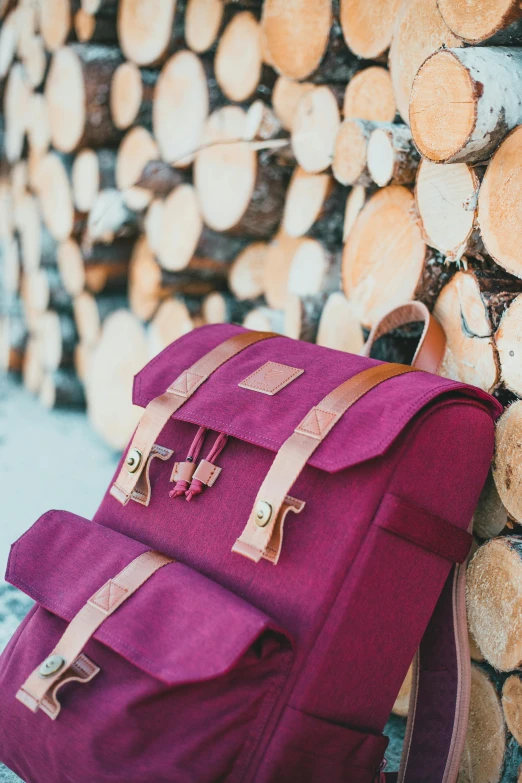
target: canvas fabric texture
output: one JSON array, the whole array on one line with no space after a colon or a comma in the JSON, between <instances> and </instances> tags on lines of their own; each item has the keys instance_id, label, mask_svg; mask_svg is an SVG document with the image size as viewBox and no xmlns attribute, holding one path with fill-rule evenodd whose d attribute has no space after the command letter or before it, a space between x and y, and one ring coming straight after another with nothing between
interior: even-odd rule
<instances>
[{"instance_id":1,"label":"canvas fabric texture","mask_svg":"<svg viewBox=\"0 0 522 783\"><path fill-rule=\"evenodd\" d=\"M150 461L151 499L148 507L131 501L125 507L107 492L92 522L64 511L48 511L12 548L6 579L37 601L0 658L0 758L28 783L289 783L380 783L386 779L382 764L387 742L382 731L414 653L422 642L422 680L427 696L418 703L423 723L412 744L411 771L406 771L405 783L443 783L446 753L451 743L456 682L454 638L446 621L451 605L452 577L470 548L469 524L491 462L499 404L483 391L420 371L385 381L352 406L318 447L290 491L306 504L301 514L288 514L279 563L253 562L230 551L247 522L258 491L280 447L312 407L343 381L380 362L278 337L252 345L222 365L169 420L157 442L175 453L172 459ZM175 560L159 569L97 629L83 652L101 670L90 682L65 684L60 693L61 713L54 722L40 709L34 714L15 697L25 679L49 654L79 610L100 587L142 553L152 548ZM243 328L223 325L199 328L168 347L135 377L134 402L144 407L198 359ZM230 436L216 462L222 470L216 483L191 500L170 497L173 461L185 459L199 427L208 427L202 457L220 432ZM239 384L269 361L304 371L274 395L261 394Z\"/></svg>"}]
</instances>

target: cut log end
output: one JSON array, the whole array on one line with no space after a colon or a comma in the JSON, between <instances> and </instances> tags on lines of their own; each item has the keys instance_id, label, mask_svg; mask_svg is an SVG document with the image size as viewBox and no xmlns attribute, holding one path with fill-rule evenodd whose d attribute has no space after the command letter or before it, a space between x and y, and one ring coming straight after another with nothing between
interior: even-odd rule
<instances>
[{"instance_id":1,"label":"cut log end","mask_svg":"<svg viewBox=\"0 0 522 783\"><path fill-rule=\"evenodd\" d=\"M409 128L405 126L388 124L384 127L375 129L371 134L367 150L367 160L368 170L373 180L380 188L389 184L408 185L414 183L419 161L419 155L413 143Z\"/></svg>"},{"instance_id":2,"label":"cut log end","mask_svg":"<svg viewBox=\"0 0 522 783\"><path fill-rule=\"evenodd\" d=\"M513 535L491 540L478 549L468 569L467 586L467 601L469 626L486 660L499 671L510 671L519 667L522 662L522 636L520 632L520 618L522 614L522 574L521 539Z\"/></svg>"},{"instance_id":3,"label":"cut log end","mask_svg":"<svg viewBox=\"0 0 522 783\"><path fill-rule=\"evenodd\" d=\"M341 0L340 13L340 21L346 41L349 47L357 56L367 59L375 59L384 54L389 47L391 42L397 13L400 5L400 0Z\"/></svg>"},{"instance_id":4,"label":"cut log end","mask_svg":"<svg viewBox=\"0 0 522 783\"><path fill-rule=\"evenodd\" d=\"M365 327L370 328L386 310L414 298L422 277L427 252L414 211L413 195L403 186L390 186L379 191L369 199L359 214L344 246L342 266L342 282L344 292L357 309L359 319Z\"/></svg>"},{"instance_id":5,"label":"cut log end","mask_svg":"<svg viewBox=\"0 0 522 783\"><path fill-rule=\"evenodd\" d=\"M176 8L176 0L155 0L151 3L144 0L121 0L118 10L118 37L121 48L126 57L140 66L153 64L161 60L169 50L172 41L174 17Z\"/></svg>"},{"instance_id":6,"label":"cut log end","mask_svg":"<svg viewBox=\"0 0 522 783\"><path fill-rule=\"evenodd\" d=\"M472 666L471 679L471 694L469 718L465 746L458 778L459 783L499 783L502 773L506 748L506 730L499 698L494 685L485 673L478 666Z\"/></svg>"},{"instance_id":7,"label":"cut log end","mask_svg":"<svg viewBox=\"0 0 522 783\"><path fill-rule=\"evenodd\" d=\"M351 117L375 121L390 122L394 120L397 111L391 78L388 70L378 66L372 66L357 73L347 85L344 97L343 112L345 118Z\"/></svg>"},{"instance_id":8,"label":"cut log end","mask_svg":"<svg viewBox=\"0 0 522 783\"><path fill-rule=\"evenodd\" d=\"M46 83L45 95L48 106L52 141L55 147L62 152L70 152L77 147L83 134L86 118L86 100L83 73L80 59L71 47L63 47L56 52L52 60Z\"/></svg>"},{"instance_id":9,"label":"cut log end","mask_svg":"<svg viewBox=\"0 0 522 783\"><path fill-rule=\"evenodd\" d=\"M191 185L187 184L176 187L163 203L161 219L161 232L157 256L159 262L163 268L171 271L180 270L187 266L193 256L203 228L203 224L195 190Z\"/></svg>"},{"instance_id":10,"label":"cut log end","mask_svg":"<svg viewBox=\"0 0 522 783\"><path fill-rule=\"evenodd\" d=\"M503 686L502 693L502 706L507 727L518 743L522 745L522 681L518 675L512 675L506 679Z\"/></svg>"},{"instance_id":11,"label":"cut log end","mask_svg":"<svg viewBox=\"0 0 522 783\"><path fill-rule=\"evenodd\" d=\"M368 121L355 119L346 119L342 123L336 136L332 167L334 175L339 182L344 185L361 185L366 186L371 183L372 179L367 167L367 155L369 139L376 125Z\"/></svg>"},{"instance_id":12,"label":"cut log end","mask_svg":"<svg viewBox=\"0 0 522 783\"><path fill-rule=\"evenodd\" d=\"M475 170L466 163L449 164L442 166L424 159L419 166L416 185L416 201L424 232L428 244L443 253L448 260L457 261L465 254L475 254L483 248L478 236L477 215L477 206L480 183L480 178Z\"/></svg>"},{"instance_id":13,"label":"cut log end","mask_svg":"<svg viewBox=\"0 0 522 783\"><path fill-rule=\"evenodd\" d=\"M40 28L46 47L49 51L54 52L66 43L72 27L71 4L69 0L46 0L41 3L40 14Z\"/></svg>"},{"instance_id":14,"label":"cut log end","mask_svg":"<svg viewBox=\"0 0 522 783\"><path fill-rule=\"evenodd\" d=\"M214 62L215 73L217 81L226 97L233 101L240 102L249 98L255 91L261 78L262 60L261 34L258 22L252 13L248 11L243 11L234 15L220 38Z\"/></svg>"},{"instance_id":15,"label":"cut log end","mask_svg":"<svg viewBox=\"0 0 522 783\"><path fill-rule=\"evenodd\" d=\"M106 444L117 450L123 450L142 413L142 409L132 405L130 391L133 377L146 363L148 356L147 344L142 324L127 310L120 310L110 315L104 325L102 336L90 359L86 387L89 419L94 429Z\"/></svg>"},{"instance_id":16,"label":"cut log end","mask_svg":"<svg viewBox=\"0 0 522 783\"><path fill-rule=\"evenodd\" d=\"M522 295L518 295L511 303L504 313L495 336L495 340L500 362L502 379L505 386L520 397L522 396Z\"/></svg>"},{"instance_id":17,"label":"cut log end","mask_svg":"<svg viewBox=\"0 0 522 783\"><path fill-rule=\"evenodd\" d=\"M492 158L484 177L479 196L478 219L483 240L487 250L499 265L518 277L522 277L522 261L520 251L520 243L522 239L522 215L519 207L520 201L520 182L518 176L506 175L506 171L512 173L519 170L522 159L522 128L518 127L508 135Z\"/></svg>"},{"instance_id":18,"label":"cut log end","mask_svg":"<svg viewBox=\"0 0 522 783\"><path fill-rule=\"evenodd\" d=\"M305 93L298 104L292 124L292 148L299 164L306 171L312 173L318 173L325 170L332 164L335 142L340 123L340 116L337 97L328 86L319 86Z\"/></svg>"},{"instance_id":19,"label":"cut log end","mask_svg":"<svg viewBox=\"0 0 522 783\"><path fill-rule=\"evenodd\" d=\"M196 152L201 144L210 103L206 75L202 63L195 53L188 51L179 51L167 61L158 79L153 106L153 128L163 159L167 162L183 167L192 163Z\"/></svg>"},{"instance_id":20,"label":"cut log end","mask_svg":"<svg viewBox=\"0 0 522 783\"><path fill-rule=\"evenodd\" d=\"M160 305L157 312L149 325L147 336L148 343L151 356L155 356L176 340L193 329L194 325L190 312L185 303L182 299L168 299Z\"/></svg>"},{"instance_id":21,"label":"cut log end","mask_svg":"<svg viewBox=\"0 0 522 783\"><path fill-rule=\"evenodd\" d=\"M404 122L409 125L409 109L410 95L414 79L419 69L428 57L442 47L453 48L463 46L462 41L449 30L438 9L437 0L410 0L410 2L401 4L397 16L395 29L390 49L389 64L397 107ZM440 84L440 92L445 94L449 83Z\"/></svg>"},{"instance_id":22,"label":"cut log end","mask_svg":"<svg viewBox=\"0 0 522 783\"><path fill-rule=\"evenodd\" d=\"M221 0L188 0L185 15L185 39L190 49L197 53L202 53L207 51L212 47L215 42L219 32L223 16L224 4Z\"/></svg>"},{"instance_id":23,"label":"cut log end","mask_svg":"<svg viewBox=\"0 0 522 783\"><path fill-rule=\"evenodd\" d=\"M522 443L522 401L516 401L508 407L498 422L496 430L496 448L493 466L493 475L499 495L508 512L517 522L522 523L522 501L519 488L522 484L522 462L520 458L520 443Z\"/></svg>"},{"instance_id":24,"label":"cut log end","mask_svg":"<svg viewBox=\"0 0 522 783\"><path fill-rule=\"evenodd\" d=\"M287 130L292 130L294 117L299 103L304 94L315 88L314 85L308 82L297 82L280 75L275 84L272 93L272 104L275 112L281 122L283 127Z\"/></svg>"},{"instance_id":25,"label":"cut log end","mask_svg":"<svg viewBox=\"0 0 522 783\"><path fill-rule=\"evenodd\" d=\"M456 274L442 290L435 306L434 315L441 324L446 334L447 342L446 349L440 370L441 374L449 378L471 384L490 392L497 386L499 378L497 355L491 333L491 325L487 310L482 300L478 281L473 273L460 271Z\"/></svg>"},{"instance_id":26,"label":"cut log end","mask_svg":"<svg viewBox=\"0 0 522 783\"><path fill-rule=\"evenodd\" d=\"M328 43L332 19L331 2L324 0L298 0L289 5L287 0L267 0L263 3L262 26L271 63L279 73L289 78L299 80L306 78L316 70L322 59Z\"/></svg>"},{"instance_id":27,"label":"cut log end","mask_svg":"<svg viewBox=\"0 0 522 783\"><path fill-rule=\"evenodd\" d=\"M474 534L482 538L487 539L497 536L506 528L508 521L508 516L507 511L498 493L492 474L490 472L479 499L473 518L473 530Z\"/></svg>"},{"instance_id":28,"label":"cut log end","mask_svg":"<svg viewBox=\"0 0 522 783\"><path fill-rule=\"evenodd\" d=\"M520 5L516 0L480 0L480 4L459 0L438 0L439 9L448 27L460 38L470 44L478 44L486 41L502 30L522 17Z\"/></svg>"},{"instance_id":29,"label":"cut log end","mask_svg":"<svg viewBox=\"0 0 522 783\"><path fill-rule=\"evenodd\" d=\"M116 127L122 130L129 128L134 122L138 114L143 96L143 88L140 70L134 63L125 62L115 70L111 84L110 101L111 116Z\"/></svg>"},{"instance_id":30,"label":"cut log end","mask_svg":"<svg viewBox=\"0 0 522 783\"><path fill-rule=\"evenodd\" d=\"M421 68L414 81L410 102L410 123L415 143L423 156L435 162L442 162L451 160L465 147L475 127L477 94L476 86L468 70L451 51L442 51L431 56Z\"/></svg>"},{"instance_id":31,"label":"cut log end","mask_svg":"<svg viewBox=\"0 0 522 783\"><path fill-rule=\"evenodd\" d=\"M267 244L263 242L255 242L248 246L237 256L230 269L229 276L229 285L232 292L239 301L252 300L256 299L262 295L264 291L264 268L266 260L267 250Z\"/></svg>"}]
</instances>

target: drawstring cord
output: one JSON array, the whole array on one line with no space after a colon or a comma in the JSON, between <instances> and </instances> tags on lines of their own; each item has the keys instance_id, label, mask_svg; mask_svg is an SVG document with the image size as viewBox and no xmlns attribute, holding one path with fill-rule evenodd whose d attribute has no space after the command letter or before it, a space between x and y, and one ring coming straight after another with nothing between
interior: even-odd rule
<instances>
[{"instance_id":1,"label":"drawstring cord","mask_svg":"<svg viewBox=\"0 0 522 783\"><path fill-rule=\"evenodd\" d=\"M176 470L181 471L191 478L196 468L196 462L202 447L207 429L204 427L199 427L198 431L191 445L186 459L184 463L179 463ZM169 497L173 498L182 496L189 488L191 481L181 477L176 482L174 487L169 493Z\"/></svg>"},{"instance_id":2,"label":"drawstring cord","mask_svg":"<svg viewBox=\"0 0 522 783\"><path fill-rule=\"evenodd\" d=\"M228 435L224 433L220 433L206 458L205 462L213 464L222 452L228 439ZM191 481L190 485L185 494L187 501L191 501L192 498L199 494L201 494L205 485L202 481L194 477Z\"/></svg>"}]
</instances>

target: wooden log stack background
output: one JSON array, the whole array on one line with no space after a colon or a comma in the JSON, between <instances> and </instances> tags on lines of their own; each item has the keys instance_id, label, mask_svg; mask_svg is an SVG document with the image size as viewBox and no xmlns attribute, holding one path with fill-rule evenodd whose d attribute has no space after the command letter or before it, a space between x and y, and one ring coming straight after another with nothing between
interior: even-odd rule
<instances>
[{"instance_id":1,"label":"wooden log stack background","mask_svg":"<svg viewBox=\"0 0 522 783\"><path fill-rule=\"evenodd\" d=\"M507 407L498 425L495 461L474 519L478 547L469 569L468 601L473 678L471 717L460 782L493 783L522 779L522 573L522 119L522 4L514 0L200 0L0 0L0 95L2 99L0 185L1 298L0 305L0 364L4 370L21 374L24 385L48 407L85 405L93 427L111 447L122 450L139 415L129 402L132 375L167 344L200 324L231 321L352 352L360 352L366 333L384 311L413 297L425 302L442 324L449 340L441 372L495 394ZM414 337L408 328L381 341L379 358L405 361ZM396 715L406 714L408 681L395 706Z\"/></svg>"}]
</instances>

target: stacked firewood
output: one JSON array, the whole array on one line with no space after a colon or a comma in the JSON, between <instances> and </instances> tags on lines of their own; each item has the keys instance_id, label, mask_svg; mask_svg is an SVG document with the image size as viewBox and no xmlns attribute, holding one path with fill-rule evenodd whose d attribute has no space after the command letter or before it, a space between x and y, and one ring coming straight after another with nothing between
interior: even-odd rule
<instances>
[{"instance_id":1,"label":"stacked firewood","mask_svg":"<svg viewBox=\"0 0 522 783\"><path fill-rule=\"evenodd\" d=\"M22 374L24 384L48 406L85 404L94 429L115 449L123 449L138 415L128 400L133 373L174 339L201 324L231 321L358 353L367 332L384 311L411 298L423 300L440 320L449 338L442 373L494 393L508 406L498 426L495 463L475 517L475 532L481 544L470 567L469 610L474 668L470 729L461 780L477 783L516 779L522 738L522 683L515 671L522 666L522 541L516 534L522 515L522 213L519 205L522 139L522 5L515 0L185 0L0 0L0 91L3 98L0 233L3 277L0 330L2 368ZM386 343L386 358L394 360L408 330ZM406 712L407 681L394 710Z\"/></svg>"}]
</instances>

